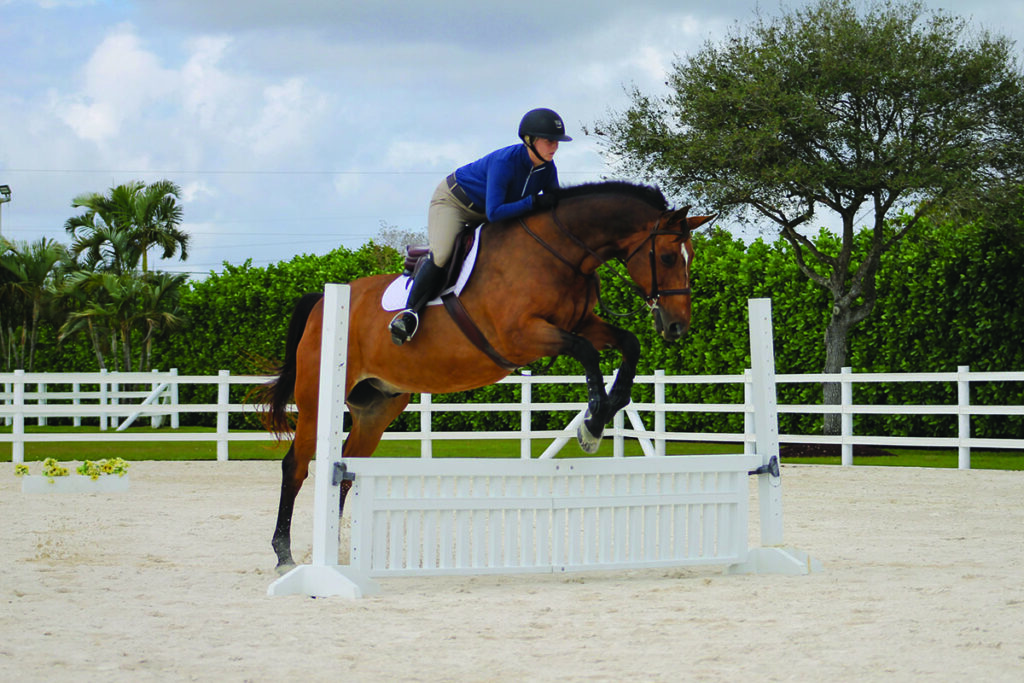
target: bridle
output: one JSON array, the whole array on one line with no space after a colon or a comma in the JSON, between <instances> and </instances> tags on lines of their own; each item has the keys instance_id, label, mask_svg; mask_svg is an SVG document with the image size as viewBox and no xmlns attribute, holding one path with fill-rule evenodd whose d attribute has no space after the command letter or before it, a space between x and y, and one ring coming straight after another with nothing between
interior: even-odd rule
<instances>
[{"instance_id":1,"label":"bridle","mask_svg":"<svg viewBox=\"0 0 1024 683\"><path fill-rule=\"evenodd\" d=\"M674 235L684 239L688 234L682 231L666 230L659 229L661 218L659 218L646 238L627 256L621 260L625 265L637 255L647 242L650 242L649 257L651 280L650 292L643 297L650 309L657 308L661 296L692 296L692 291L690 287L662 290L658 287L657 274L657 260L655 252L655 237L663 235ZM689 269L688 259L685 268Z\"/></svg>"}]
</instances>

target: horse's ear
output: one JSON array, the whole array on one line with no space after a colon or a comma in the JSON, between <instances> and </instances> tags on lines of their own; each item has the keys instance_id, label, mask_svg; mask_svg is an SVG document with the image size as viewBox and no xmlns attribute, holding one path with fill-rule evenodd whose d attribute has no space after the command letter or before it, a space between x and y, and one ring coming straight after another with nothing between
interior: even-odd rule
<instances>
[{"instance_id":1,"label":"horse's ear","mask_svg":"<svg viewBox=\"0 0 1024 683\"><path fill-rule=\"evenodd\" d=\"M666 211L659 220L664 221L664 226L665 230L678 233L680 235L675 240L684 242L689 239L692 228L687 214L691 207L689 204L679 209Z\"/></svg>"},{"instance_id":2,"label":"horse's ear","mask_svg":"<svg viewBox=\"0 0 1024 683\"><path fill-rule=\"evenodd\" d=\"M667 211L663 216L666 228L671 228L677 226L679 229L688 228L688 221L687 216L688 212L691 207L688 205L679 209Z\"/></svg>"},{"instance_id":3,"label":"horse's ear","mask_svg":"<svg viewBox=\"0 0 1024 683\"><path fill-rule=\"evenodd\" d=\"M701 216L693 216L687 217L687 224L691 232L708 223L716 218L717 214Z\"/></svg>"}]
</instances>

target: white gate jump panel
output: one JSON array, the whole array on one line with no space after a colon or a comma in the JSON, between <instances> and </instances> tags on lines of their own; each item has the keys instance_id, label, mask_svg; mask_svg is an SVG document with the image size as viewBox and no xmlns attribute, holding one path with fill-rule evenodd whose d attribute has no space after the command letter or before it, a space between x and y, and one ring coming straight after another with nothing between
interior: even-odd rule
<instances>
[{"instance_id":1,"label":"white gate jump panel","mask_svg":"<svg viewBox=\"0 0 1024 683\"><path fill-rule=\"evenodd\" d=\"M748 471L761 465L760 456L746 455L641 458L584 458L559 460L433 459L342 459L348 471L356 474L344 508L351 513L351 569L371 577L415 575L573 571L709 564L730 565L746 561L748 550Z\"/></svg>"}]
</instances>

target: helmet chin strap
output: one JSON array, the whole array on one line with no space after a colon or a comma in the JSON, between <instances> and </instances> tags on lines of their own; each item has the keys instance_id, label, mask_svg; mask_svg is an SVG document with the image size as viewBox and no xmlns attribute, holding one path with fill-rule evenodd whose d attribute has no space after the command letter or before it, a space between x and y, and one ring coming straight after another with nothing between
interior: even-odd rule
<instances>
[{"instance_id":1,"label":"helmet chin strap","mask_svg":"<svg viewBox=\"0 0 1024 683\"><path fill-rule=\"evenodd\" d=\"M541 166L549 162L543 158L536 148L534 144L535 136L524 136L523 141L528 148L533 153L535 157L541 161Z\"/></svg>"}]
</instances>

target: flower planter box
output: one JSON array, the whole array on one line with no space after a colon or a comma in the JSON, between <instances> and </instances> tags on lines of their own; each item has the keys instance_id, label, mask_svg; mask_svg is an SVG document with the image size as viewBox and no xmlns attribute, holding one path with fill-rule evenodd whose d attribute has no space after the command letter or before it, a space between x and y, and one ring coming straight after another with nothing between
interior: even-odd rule
<instances>
[{"instance_id":1,"label":"flower planter box","mask_svg":"<svg viewBox=\"0 0 1024 683\"><path fill-rule=\"evenodd\" d=\"M128 491L130 483L129 475L104 475L94 479L87 476L75 475L51 477L43 475L26 475L22 477L22 493L119 493Z\"/></svg>"}]
</instances>

